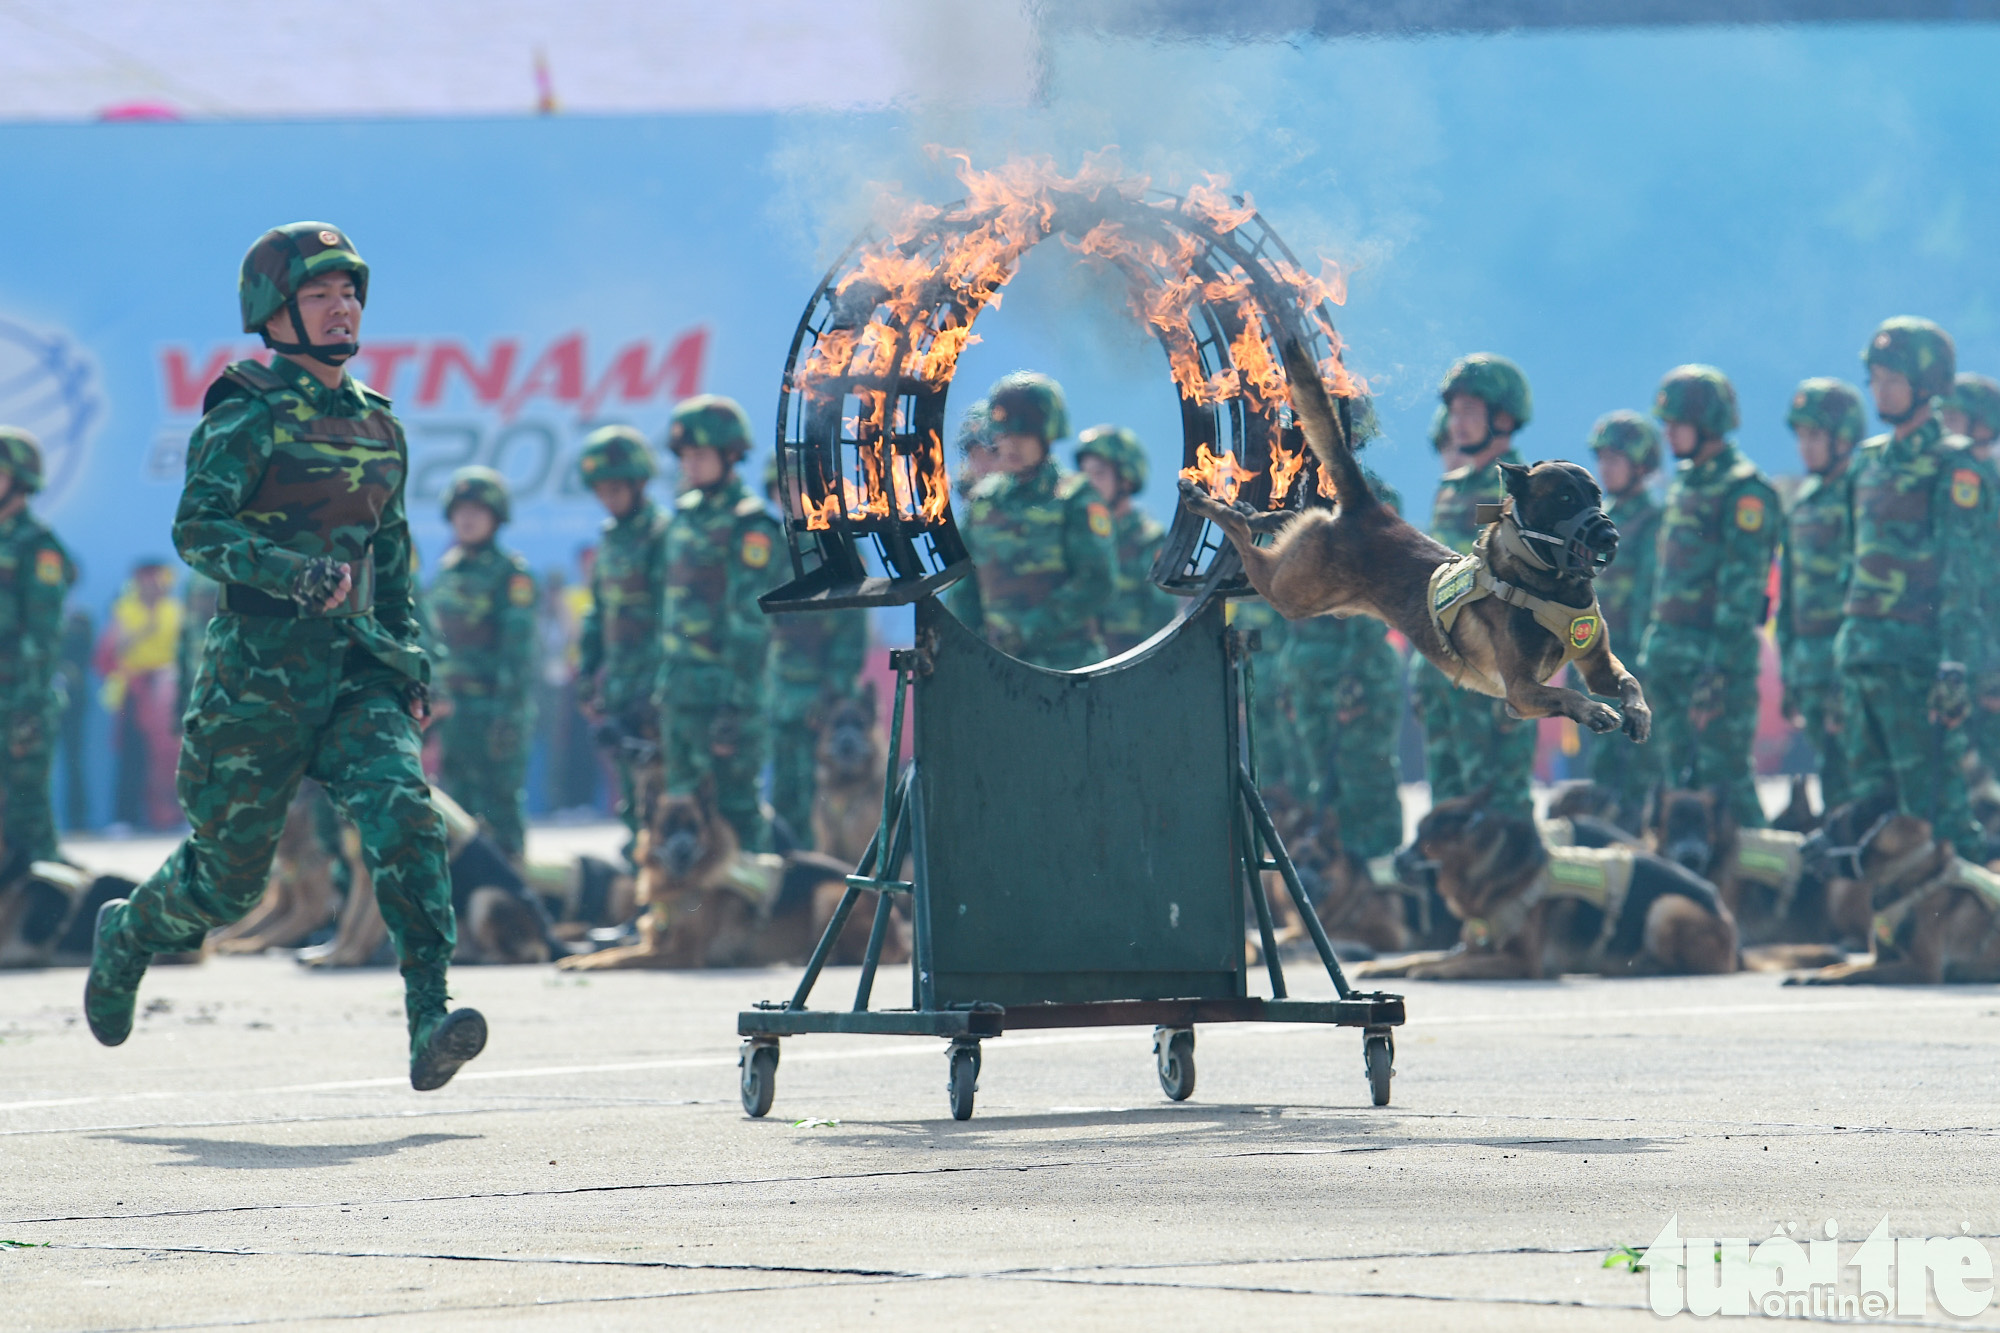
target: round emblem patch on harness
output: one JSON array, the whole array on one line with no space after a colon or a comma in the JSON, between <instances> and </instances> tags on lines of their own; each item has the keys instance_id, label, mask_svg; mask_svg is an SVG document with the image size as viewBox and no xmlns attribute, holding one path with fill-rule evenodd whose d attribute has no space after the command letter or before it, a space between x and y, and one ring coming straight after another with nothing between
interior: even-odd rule
<instances>
[{"instance_id":1,"label":"round emblem patch on harness","mask_svg":"<svg viewBox=\"0 0 2000 1333\"><path fill-rule=\"evenodd\" d=\"M1593 614L1573 618L1569 628L1569 638L1572 647L1579 649L1587 647L1597 636L1599 628L1599 618Z\"/></svg>"},{"instance_id":2,"label":"round emblem patch on harness","mask_svg":"<svg viewBox=\"0 0 2000 1333\"><path fill-rule=\"evenodd\" d=\"M1980 496L1980 479L1978 473L1970 469L1959 469L1953 472L1951 487L1951 497L1954 504L1961 508L1973 508L1978 504Z\"/></svg>"},{"instance_id":3,"label":"round emblem patch on harness","mask_svg":"<svg viewBox=\"0 0 2000 1333\"><path fill-rule=\"evenodd\" d=\"M770 537L763 532L751 532L744 535L741 546L741 559L745 566L754 569L761 569L767 566L771 558L772 544Z\"/></svg>"},{"instance_id":4,"label":"round emblem patch on harness","mask_svg":"<svg viewBox=\"0 0 2000 1333\"><path fill-rule=\"evenodd\" d=\"M1744 532L1758 532L1764 524L1765 508L1762 499L1756 496L1742 496L1737 500L1734 513L1736 526Z\"/></svg>"}]
</instances>

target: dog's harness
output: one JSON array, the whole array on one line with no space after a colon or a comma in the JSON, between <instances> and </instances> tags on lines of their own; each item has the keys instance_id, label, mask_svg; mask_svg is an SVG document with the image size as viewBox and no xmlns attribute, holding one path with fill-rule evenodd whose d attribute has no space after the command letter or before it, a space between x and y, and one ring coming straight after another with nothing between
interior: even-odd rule
<instances>
[{"instance_id":1,"label":"dog's harness","mask_svg":"<svg viewBox=\"0 0 2000 1333\"><path fill-rule=\"evenodd\" d=\"M1776 901L1775 914L1781 917L1787 914L1798 889L1803 872L1805 835L1778 829L1743 829L1738 832L1736 867L1738 880L1764 886L1774 894Z\"/></svg>"},{"instance_id":2,"label":"dog's harness","mask_svg":"<svg viewBox=\"0 0 2000 1333\"><path fill-rule=\"evenodd\" d=\"M1538 623L1556 638L1564 655L1551 677L1596 646L1603 638L1603 620L1594 591L1590 605L1583 609L1547 599L1493 576L1490 566L1490 542L1496 540L1507 554L1542 569L1554 569L1522 537L1510 497L1500 503L1477 505L1476 520L1486 525L1470 555L1437 566L1429 581L1427 604L1430 618L1453 668L1446 673L1456 685L1474 670L1457 649L1450 635L1461 610L1489 596L1530 612Z\"/></svg>"},{"instance_id":3,"label":"dog's harness","mask_svg":"<svg viewBox=\"0 0 2000 1333\"><path fill-rule=\"evenodd\" d=\"M741 853L731 862L716 886L733 892L747 901L763 916L769 917L782 886L784 864L782 856L768 853Z\"/></svg>"},{"instance_id":4,"label":"dog's harness","mask_svg":"<svg viewBox=\"0 0 2000 1333\"><path fill-rule=\"evenodd\" d=\"M1603 912L1603 926L1591 952L1600 952L1615 932L1632 879L1635 863L1632 848L1549 847L1547 860L1526 891L1485 918L1468 918L1462 923L1461 938L1467 948L1502 950L1518 936L1535 908L1547 897L1567 897L1586 901Z\"/></svg>"},{"instance_id":5,"label":"dog's harness","mask_svg":"<svg viewBox=\"0 0 2000 1333\"><path fill-rule=\"evenodd\" d=\"M1992 910L1986 937L1979 947L1981 951L2000 927L2000 876L1955 854L1936 872L1921 880L1886 906L1875 911L1872 920L1872 932L1877 954L1899 952L1899 939L1919 902L1939 888L1964 888L1982 898ZM1891 883L1901 873L1936 851L1936 842L1930 840L1902 856L1878 873Z\"/></svg>"}]
</instances>

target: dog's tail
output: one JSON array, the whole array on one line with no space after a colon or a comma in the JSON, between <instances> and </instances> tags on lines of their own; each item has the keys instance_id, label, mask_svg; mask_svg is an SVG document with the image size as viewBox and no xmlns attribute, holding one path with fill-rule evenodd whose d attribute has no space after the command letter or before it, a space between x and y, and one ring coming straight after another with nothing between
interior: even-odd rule
<instances>
[{"instance_id":1,"label":"dog's tail","mask_svg":"<svg viewBox=\"0 0 2000 1333\"><path fill-rule=\"evenodd\" d=\"M1380 503L1367 484L1353 452L1349 435L1328 393L1316 362L1296 337L1287 337L1282 348L1293 412L1306 441L1324 473L1332 481L1342 507L1350 512Z\"/></svg>"}]
</instances>

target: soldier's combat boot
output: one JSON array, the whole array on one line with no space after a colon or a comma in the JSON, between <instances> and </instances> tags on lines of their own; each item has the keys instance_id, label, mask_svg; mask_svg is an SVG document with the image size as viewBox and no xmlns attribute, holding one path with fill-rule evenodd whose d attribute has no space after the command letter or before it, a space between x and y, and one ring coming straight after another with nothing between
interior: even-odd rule
<instances>
[{"instance_id":1,"label":"soldier's combat boot","mask_svg":"<svg viewBox=\"0 0 2000 1333\"><path fill-rule=\"evenodd\" d=\"M463 1008L447 1012L442 977L432 981L409 980L405 993L411 1033L411 1085L417 1091L432 1091L448 1083L461 1066L481 1053L487 1040L487 1023L477 1009Z\"/></svg>"},{"instance_id":2,"label":"soldier's combat boot","mask_svg":"<svg viewBox=\"0 0 2000 1333\"><path fill-rule=\"evenodd\" d=\"M115 1046L123 1043L129 1035L134 1021L137 989L150 961L150 956L135 956L106 938L107 919L114 910L125 907L128 900L121 898L106 902L100 908L96 919L92 961L87 978L84 999L85 1015L92 1034L102 1045Z\"/></svg>"}]
</instances>

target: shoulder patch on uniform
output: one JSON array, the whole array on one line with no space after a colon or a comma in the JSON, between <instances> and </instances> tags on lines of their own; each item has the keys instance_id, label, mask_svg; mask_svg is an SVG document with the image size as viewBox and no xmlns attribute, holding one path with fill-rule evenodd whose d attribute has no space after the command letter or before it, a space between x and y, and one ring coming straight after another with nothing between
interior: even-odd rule
<instances>
[{"instance_id":1,"label":"shoulder patch on uniform","mask_svg":"<svg viewBox=\"0 0 2000 1333\"><path fill-rule=\"evenodd\" d=\"M1068 499L1074 496L1085 486L1089 484L1087 479L1082 473L1070 473L1059 478L1055 488L1055 494L1058 499Z\"/></svg>"},{"instance_id":2,"label":"shoulder patch on uniform","mask_svg":"<svg viewBox=\"0 0 2000 1333\"><path fill-rule=\"evenodd\" d=\"M392 406L392 400L386 395L357 379L353 381L354 387L365 402L372 407L386 408Z\"/></svg>"},{"instance_id":3,"label":"shoulder patch on uniform","mask_svg":"<svg viewBox=\"0 0 2000 1333\"><path fill-rule=\"evenodd\" d=\"M747 517L765 514L765 507L764 502L753 496L746 496L734 506L734 514L739 517Z\"/></svg>"},{"instance_id":4,"label":"shoulder patch on uniform","mask_svg":"<svg viewBox=\"0 0 2000 1333\"><path fill-rule=\"evenodd\" d=\"M676 498L675 505L676 509L693 509L699 507L703 500L703 493L698 489L690 489Z\"/></svg>"},{"instance_id":5,"label":"shoulder patch on uniform","mask_svg":"<svg viewBox=\"0 0 2000 1333\"><path fill-rule=\"evenodd\" d=\"M1108 537L1112 535L1113 527L1110 512L1104 504L1093 502L1086 507L1089 530L1099 537Z\"/></svg>"},{"instance_id":6,"label":"shoulder patch on uniform","mask_svg":"<svg viewBox=\"0 0 2000 1333\"><path fill-rule=\"evenodd\" d=\"M1981 480L1978 472L1971 468L1957 468L1951 475L1951 499L1957 507L1969 509L1975 507L1979 503L1981 492Z\"/></svg>"},{"instance_id":7,"label":"shoulder patch on uniform","mask_svg":"<svg viewBox=\"0 0 2000 1333\"><path fill-rule=\"evenodd\" d=\"M508 597L513 606L525 608L532 605L535 599L535 585L532 577L524 573L516 573L510 577L508 587Z\"/></svg>"},{"instance_id":8,"label":"shoulder patch on uniform","mask_svg":"<svg viewBox=\"0 0 2000 1333\"><path fill-rule=\"evenodd\" d=\"M1737 499L1734 511L1734 520L1738 529L1745 532L1757 532L1763 528L1765 521L1765 503L1762 497L1755 495L1744 495Z\"/></svg>"},{"instance_id":9,"label":"shoulder patch on uniform","mask_svg":"<svg viewBox=\"0 0 2000 1333\"><path fill-rule=\"evenodd\" d=\"M752 569L762 569L769 564L772 553L772 541L770 535L761 531L751 531L744 534L741 542L740 553L743 564Z\"/></svg>"},{"instance_id":10,"label":"shoulder patch on uniform","mask_svg":"<svg viewBox=\"0 0 2000 1333\"><path fill-rule=\"evenodd\" d=\"M64 582L65 562L60 551L45 548L37 551L35 563L35 572L37 580L45 585L59 586Z\"/></svg>"}]
</instances>

